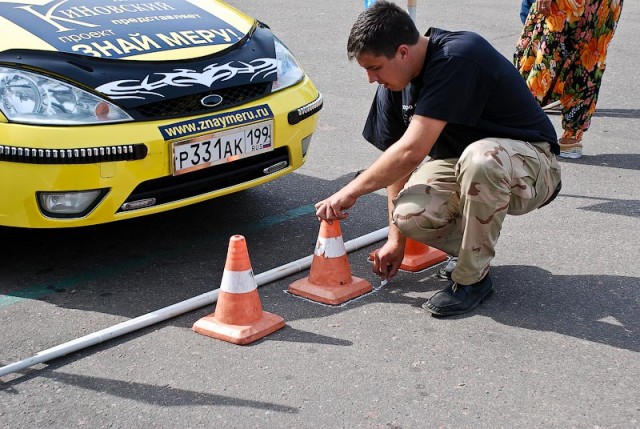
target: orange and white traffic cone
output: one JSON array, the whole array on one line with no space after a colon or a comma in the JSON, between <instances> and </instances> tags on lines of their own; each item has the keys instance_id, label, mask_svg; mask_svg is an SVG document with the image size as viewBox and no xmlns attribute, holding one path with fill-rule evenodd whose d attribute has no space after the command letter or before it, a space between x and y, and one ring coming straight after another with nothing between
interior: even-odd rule
<instances>
[{"instance_id":1,"label":"orange and white traffic cone","mask_svg":"<svg viewBox=\"0 0 640 429\"><path fill-rule=\"evenodd\" d=\"M250 262L245 238L240 235L234 235L230 239L226 262L216 306L215 312L198 320L192 328L195 332L236 344L245 345L272 333L286 325L282 317L262 310L260 299L257 290L257 285Z\"/></svg>"},{"instance_id":2,"label":"orange and white traffic cone","mask_svg":"<svg viewBox=\"0 0 640 429\"><path fill-rule=\"evenodd\" d=\"M310 273L308 277L297 281L291 284L288 289L290 293L323 303L333 305L337 305L372 291L372 285L366 280L352 276L348 259L338 220L334 220L331 224L325 221L321 222L319 234L310 269Z\"/></svg>"},{"instance_id":3,"label":"orange and white traffic cone","mask_svg":"<svg viewBox=\"0 0 640 429\"><path fill-rule=\"evenodd\" d=\"M440 250L427 245L407 237L405 247L405 253L400 268L402 270L413 272L422 271L447 259L448 255ZM373 260L375 253L380 249L377 249L369 255L369 260Z\"/></svg>"}]
</instances>

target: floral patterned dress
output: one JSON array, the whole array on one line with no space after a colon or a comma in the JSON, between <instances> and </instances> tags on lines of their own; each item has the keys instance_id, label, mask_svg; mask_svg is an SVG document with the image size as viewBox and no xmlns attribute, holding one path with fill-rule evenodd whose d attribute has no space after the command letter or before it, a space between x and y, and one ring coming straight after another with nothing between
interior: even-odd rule
<instances>
[{"instance_id":1,"label":"floral patterned dress","mask_svg":"<svg viewBox=\"0 0 640 429\"><path fill-rule=\"evenodd\" d=\"M546 17L537 11L537 1L531 9L526 21L514 55L514 63L527 83L532 93L543 107L557 100L562 103L562 116L563 138L581 140L583 134L589 127L592 115L595 109L604 70L607 50L615 31L621 12L623 0L551 0L551 13Z\"/></svg>"}]
</instances>

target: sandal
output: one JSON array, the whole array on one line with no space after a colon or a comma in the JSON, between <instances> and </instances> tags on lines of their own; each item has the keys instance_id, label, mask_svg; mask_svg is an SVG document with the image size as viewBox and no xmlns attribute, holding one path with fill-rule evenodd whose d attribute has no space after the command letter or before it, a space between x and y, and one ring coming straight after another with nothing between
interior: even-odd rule
<instances>
[{"instance_id":1,"label":"sandal","mask_svg":"<svg viewBox=\"0 0 640 429\"><path fill-rule=\"evenodd\" d=\"M580 140L571 138L560 138L558 141L560 148L560 157L564 158L573 159L577 159L582 157L582 148L583 146Z\"/></svg>"}]
</instances>

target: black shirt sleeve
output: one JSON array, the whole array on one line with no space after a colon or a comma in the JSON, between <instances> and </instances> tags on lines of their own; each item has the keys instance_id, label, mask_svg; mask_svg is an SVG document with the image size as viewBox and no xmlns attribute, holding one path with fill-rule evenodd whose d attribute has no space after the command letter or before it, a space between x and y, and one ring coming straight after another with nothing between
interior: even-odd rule
<instances>
[{"instance_id":1,"label":"black shirt sleeve","mask_svg":"<svg viewBox=\"0 0 640 429\"><path fill-rule=\"evenodd\" d=\"M401 138L407 128L403 120L402 113L402 93L389 90L380 85L378 87L363 130L363 137L369 142L381 150L385 150Z\"/></svg>"}]
</instances>

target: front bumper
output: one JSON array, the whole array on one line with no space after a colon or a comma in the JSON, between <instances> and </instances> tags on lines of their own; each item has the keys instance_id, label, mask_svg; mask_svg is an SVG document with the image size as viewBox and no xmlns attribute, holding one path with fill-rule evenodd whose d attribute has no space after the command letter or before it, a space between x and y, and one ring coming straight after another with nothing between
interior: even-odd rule
<instances>
[{"instance_id":1,"label":"front bumper","mask_svg":"<svg viewBox=\"0 0 640 429\"><path fill-rule=\"evenodd\" d=\"M185 120L197 120L211 115L204 115L169 120L80 127L50 127L0 123L0 222L4 226L35 228L76 227L106 223L170 210L256 186L292 172L305 162L305 148L317 125L317 113L322 106L321 96L306 76L301 83L245 105L217 113L226 113L267 104L273 113L273 151L177 176L172 175L172 142L207 133L190 133L188 137L177 132L172 138L160 131ZM53 217L43 214L37 203L37 192L83 191L103 188L107 192L92 210L80 217ZM135 204L144 200L146 204Z\"/></svg>"}]
</instances>

